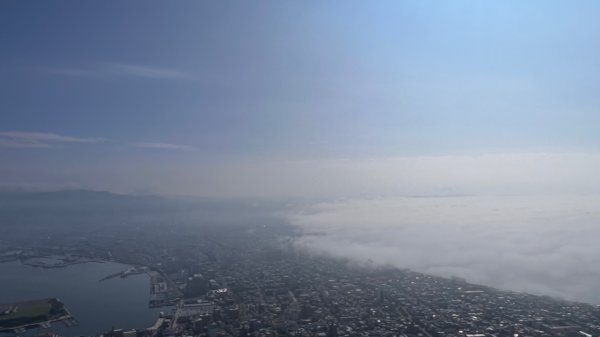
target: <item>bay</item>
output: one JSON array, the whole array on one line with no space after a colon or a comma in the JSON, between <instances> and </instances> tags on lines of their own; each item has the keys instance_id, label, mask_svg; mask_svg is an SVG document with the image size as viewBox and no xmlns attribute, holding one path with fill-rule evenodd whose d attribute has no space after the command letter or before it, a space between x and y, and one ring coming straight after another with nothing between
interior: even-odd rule
<instances>
[{"instance_id":1,"label":"bay","mask_svg":"<svg viewBox=\"0 0 600 337\"><path fill-rule=\"evenodd\" d=\"M93 336L110 330L114 328L127 329L138 328L143 329L153 325L161 311L168 311L169 308L148 308L150 285L149 277L145 274L134 275L126 278L118 277L99 282L104 277L128 269L129 266L111 262L91 262L60 268L51 268L47 269L28 266L15 261L11 262L0 263L0 303L4 303L54 297L59 298L79 323L79 326L67 328L62 322L53 323L50 329L39 329L39 332L57 332L63 336ZM38 329L28 331L27 335L38 333Z\"/></svg>"}]
</instances>

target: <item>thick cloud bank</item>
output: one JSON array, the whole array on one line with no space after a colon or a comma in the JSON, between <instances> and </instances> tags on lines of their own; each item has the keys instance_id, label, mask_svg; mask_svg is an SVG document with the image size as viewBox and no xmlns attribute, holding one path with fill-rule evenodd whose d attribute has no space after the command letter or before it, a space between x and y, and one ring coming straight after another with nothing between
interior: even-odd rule
<instances>
[{"instance_id":1,"label":"thick cloud bank","mask_svg":"<svg viewBox=\"0 0 600 337\"><path fill-rule=\"evenodd\" d=\"M305 233L295 242L298 246L311 250L365 261L370 259L377 263L388 264L443 276L461 276L472 282L513 290L535 293L600 304L600 196L463 196L457 197L440 197L356 199L314 205L290 215L290 221Z\"/></svg>"}]
</instances>

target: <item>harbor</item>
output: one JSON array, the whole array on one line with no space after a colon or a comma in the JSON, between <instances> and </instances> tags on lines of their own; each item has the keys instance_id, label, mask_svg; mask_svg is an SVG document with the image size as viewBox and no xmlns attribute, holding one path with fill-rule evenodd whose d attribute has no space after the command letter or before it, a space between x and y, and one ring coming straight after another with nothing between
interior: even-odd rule
<instances>
[{"instance_id":1,"label":"harbor","mask_svg":"<svg viewBox=\"0 0 600 337\"><path fill-rule=\"evenodd\" d=\"M133 267L112 262L76 264L65 268L39 268L25 265L18 261L0 263L0 297L6 303L15 303L25 299L58 297L68 308L69 316L58 320L43 320L32 326L18 326L0 332L0 336L5 337L14 336L29 337L42 333L57 333L62 336L87 336L94 335L100 331L108 331L114 326L129 328L153 325L162 310L147 307L150 290L149 277L145 274L122 273L127 277L120 278L121 273ZM119 276L100 282L98 281L106 276L115 274Z\"/></svg>"},{"instance_id":2,"label":"harbor","mask_svg":"<svg viewBox=\"0 0 600 337\"><path fill-rule=\"evenodd\" d=\"M147 267L143 266L135 266L125 270L114 273L104 277L100 279L100 281L104 281L119 277L121 278L125 278L129 276L137 275L141 274L148 273L149 269Z\"/></svg>"},{"instance_id":3,"label":"harbor","mask_svg":"<svg viewBox=\"0 0 600 337\"><path fill-rule=\"evenodd\" d=\"M5 304L0 304L0 332L12 332L16 334L21 334L27 330L38 328L50 328L52 323L61 322L62 320L66 324L77 325L77 322L66 307L64 303L57 298L48 298L46 299L34 300L22 302L17 302Z\"/></svg>"}]
</instances>

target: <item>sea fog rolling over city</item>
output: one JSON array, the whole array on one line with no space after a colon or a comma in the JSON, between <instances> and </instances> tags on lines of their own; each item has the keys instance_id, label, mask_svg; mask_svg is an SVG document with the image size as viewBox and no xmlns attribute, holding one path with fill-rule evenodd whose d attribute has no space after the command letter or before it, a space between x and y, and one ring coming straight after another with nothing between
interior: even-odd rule
<instances>
[{"instance_id":1,"label":"sea fog rolling over city","mask_svg":"<svg viewBox=\"0 0 600 337\"><path fill-rule=\"evenodd\" d=\"M515 291L521 291L596 304L600 303L600 292L596 286L597 272L588 266L596 265L599 253L594 242L599 233L594 221L600 217L596 206L600 200L592 196L567 197L513 196L463 196L459 195L414 197L343 199L314 202L291 199L284 202L243 200L212 200L201 198L177 198L124 195L82 190L55 192L5 192L2 197L3 205L0 215L15 225L2 227L3 260L15 260L11 256L25 258L29 266L36 267L36 255L29 257L19 250L24 247L34 249L39 247L58 248L64 248L76 246L94 250L89 254L99 261L108 260L146 264L142 256L131 253L132 260L115 258L112 240L129 247L132 253L148 244L157 248L172 235L192 233L201 238L210 238L213 232L225 231L231 235L240 230L252 233L267 226L279 231L275 243L290 250L347 259L355 263L404 268L444 277L460 277L473 282ZM436 208L436 217L422 210ZM484 223L486 231L479 229Z\"/></svg>"},{"instance_id":2,"label":"sea fog rolling over city","mask_svg":"<svg viewBox=\"0 0 600 337\"><path fill-rule=\"evenodd\" d=\"M3 0L0 4L0 337L600 337L600 111L600 1L476 1L468 0L338 1L149 1Z\"/></svg>"},{"instance_id":3,"label":"sea fog rolling over city","mask_svg":"<svg viewBox=\"0 0 600 337\"><path fill-rule=\"evenodd\" d=\"M444 305L438 302L466 296L473 297L463 305L484 305L490 310L499 305L506 306L503 315L517 318L523 306L550 311L545 314L551 318L565 310L574 311L577 324L588 321L597 311L598 294L594 285L595 273L586 267L598 256L584 247L593 247L594 225L583 225L578 228L583 234L570 236L559 228L560 222L577 220L583 224L597 216L593 209L596 199L591 197L563 198L444 196L351 199L319 202L293 199L284 202L124 195L85 190L67 190L55 192L4 192L0 217L11 220L14 225L2 227L0 294L7 302L56 297L65 303L72 318L65 323L58 321L24 331L29 336L50 331L65 335L121 334L133 331L155 334L169 326L182 329L194 315L203 319L209 312L228 323L256 315L270 320L281 330L280 317L306 319L319 312L321 304L333 311L329 315L350 314L362 306L386 308L396 296L410 302L414 311ZM325 303L336 298L311 300L300 307L298 297L311 291L337 294L336 278L353 296L346 310ZM388 322L375 331L411 329L410 310ZM523 228L502 224L528 219L528 230L546 234L541 243L534 244ZM487 220L486 225L494 234L479 232L471 217ZM256 327L242 325L237 333L259 327L268 330L266 323L250 321ZM434 206L441 217L435 219L421 210ZM569 285L561 280L574 273L580 278ZM429 295L412 298L412 286ZM540 218L540 209L546 210L549 204L556 210ZM522 203L538 203L536 208L523 210ZM361 227L366 220L372 225L367 231ZM586 302L592 305L567 302L563 300ZM584 262L574 265L573 258ZM556 250L566 251L557 257ZM523 292L554 297L528 295ZM258 303L258 307L241 303Z\"/></svg>"}]
</instances>

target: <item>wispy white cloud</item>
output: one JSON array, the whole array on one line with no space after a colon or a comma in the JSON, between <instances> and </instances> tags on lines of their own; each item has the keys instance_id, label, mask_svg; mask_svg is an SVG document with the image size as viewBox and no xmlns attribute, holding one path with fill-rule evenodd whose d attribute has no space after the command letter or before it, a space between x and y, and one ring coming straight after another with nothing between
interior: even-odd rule
<instances>
[{"instance_id":1,"label":"wispy white cloud","mask_svg":"<svg viewBox=\"0 0 600 337\"><path fill-rule=\"evenodd\" d=\"M0 147L11 148L49 148L55 143L91 143L103 141L106 139L100 138L83 138L50 133L17 131L2 131L0 134Z\"/></svg>"},{"instance_id":2,"label":"wispy white cloud","mask_svg":"<svg viewBox=\"0 0 600 337\"><path fill-rule=\"evenodd\" d=\"M116 74L126 75L138 77L158 79L190 79L192 78L191 74L181 71L173 69L156 67L143 66L139 65L123 64L107 64L106 66L108 70L109 70Z\"/></svg>"},{"instance_id":3,"label":"wispy white cloud","mask_svg":"<svg viewBox=\"0 0 600 337\"><path fill-rule=\"evenodd\" d=\"M175 80L188 80L193 78L193 74L175 69L135 64L111 63L99 63L91 66L79 68L63 68L59 67L45 69L50 73L58 75L74 77L100 78L115 77L128 77L154 79Z\"/></svg>"},{"instance_id":4,"label":"wispy white cloud","mask_svg":"<svg viewBox=\"0 0 600 337\"><path fill-rule=\"evenodd\" d=\"M172 144L168 143L152 142L140 142L142 143L137 143L133 144L133 146L141 148L161 149L170 150L179 150L192 151L196 149L192 146L186 145Z\"/></svg>"}]
</instances>

